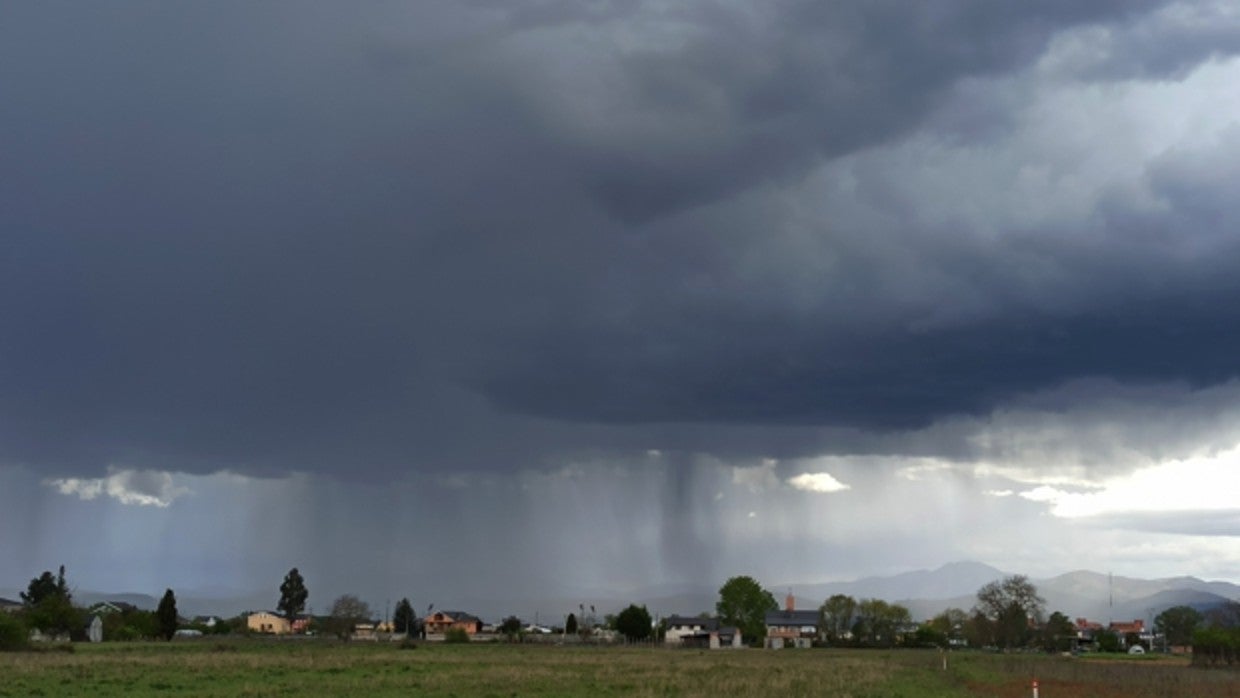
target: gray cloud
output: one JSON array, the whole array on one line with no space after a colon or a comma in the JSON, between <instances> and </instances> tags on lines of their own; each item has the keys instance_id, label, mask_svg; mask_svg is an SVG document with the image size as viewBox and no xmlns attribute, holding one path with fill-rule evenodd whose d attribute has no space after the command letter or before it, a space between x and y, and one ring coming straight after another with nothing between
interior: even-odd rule
<instances>
[{"instance_id":1,"label":"gray cloud","mask_svg":"<svg viewBox=\"0 0 1240 698\"><path fill-rule=\"evenodd\" d=\"M1096 180L1097 202L1055 220L987 217L985 198L1003 193L997 185L955 200L981 218L942 216L917 194L919 179L993 180L983 169L935 171L933 158L883 161L884 150L938 132L962 149L1012 136L1032 95L990 92L992 82L1019 79L1079 31L1154 38L1117 44L1117 57L1152 43L1148 65L1119 59L1108 75L1179 75L1234 48L1224 35L1193 51L1177 14L1158 3L772 3L759 8L619 2L591 4L510 3L371 5L363 13L305 4L90 7L44 3L13 8L0 34L2 165L0 287L0 458L54 474L99 474L107 466L271 474L301 469L369 479L409 470L548 467L563 453L716 453L741 458L904 448L944 421L987 415L1023 397L1096 376L1121 384L1218 386L1236 375L1234 208L1228 198L1234 140L1150 158L1127 189ZM699 545L689 521L669 542L669 550ZM1011 157L1037 158L1036 143L1023 143ZM1078 160L1040 164L1070 175ZM1022 163L997 165L1014 177Z\"/></svg>"}]
</instances>

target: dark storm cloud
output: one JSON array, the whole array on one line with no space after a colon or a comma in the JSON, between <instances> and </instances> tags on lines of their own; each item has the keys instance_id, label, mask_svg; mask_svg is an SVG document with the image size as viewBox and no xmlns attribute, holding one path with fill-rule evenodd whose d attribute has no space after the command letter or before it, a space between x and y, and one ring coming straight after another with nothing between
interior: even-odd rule
<instances>
[{"instance_id":1,"label":"dark storm cloud","mask_svg":"<svg viewBox=\"0 0 1240 698\"><path fill-rule=\"evenodd\" d=\"M1161 254L1187 231L1197 236L1227 229L1236 215L1212 187L1186 186L1201 170L1166 161L1150 179L1171 212L1151 219L1116 203L1101 244L1077 247L1063 231L1034 231L998 246L960 240L909 215L897 235L803 222L782 194L820 164L910 134L965 78L1017 72L1039 57L1058 31L1080 25L1128 27L1156 3L1100 2L776 3L745 7L637 3L395 3L345 11L331 4L134 3L116 6L32 3L7 7L0 27L1 141L0 427L4 459L62 472L121 464L196 471L228 467L257 472L341 467L359 475L403 468L538 464L555 450L644 449L663 438L691 451L708 443L748 454L773 450L736 435L794 425L886 429L924 426L944 415L984 412L1014 395L1085 375L1209 385L1235 374L1234 245L1172 265ZM1049 310L1014 283L1027 259L1039 260L1070 297ZM944 326L924 322L961 296L984 299L992 311ZM739 425L731 431L666 431L668 425L720 422ZM1144 231L1149 246L1122 252L1121 226Z\"/></svg>"}]
</instances>

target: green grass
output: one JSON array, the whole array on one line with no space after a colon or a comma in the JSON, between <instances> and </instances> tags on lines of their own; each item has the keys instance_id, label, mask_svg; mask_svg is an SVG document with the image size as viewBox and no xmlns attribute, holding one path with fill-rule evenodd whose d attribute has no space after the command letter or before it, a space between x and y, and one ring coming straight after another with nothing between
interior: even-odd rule
<instances>
[{"instance_id":1,"label":"green grass","mask_svg":"<svg viewBox=\"0 0 1240 698\"><path fill-rule=\"evenodd\" d=\"M423 644L411 652L388 644L236 639L222 643L211 640L167 643L123 643L77 646L75 652L0 653L0 696L141 696L148 695L243 696L429 695L434 696L610 696L827 695L856 698L986 696L1029 696L1029 679L1039 677L1043 697L1204 695L1240 697L1240 673L1189 668L1183 660L1154 659L1097 661L1033 655L950 654L947 672L938 651L790 650L701 651L640 648L481 644L465 645Z\"/></svg>"}]
</instances>

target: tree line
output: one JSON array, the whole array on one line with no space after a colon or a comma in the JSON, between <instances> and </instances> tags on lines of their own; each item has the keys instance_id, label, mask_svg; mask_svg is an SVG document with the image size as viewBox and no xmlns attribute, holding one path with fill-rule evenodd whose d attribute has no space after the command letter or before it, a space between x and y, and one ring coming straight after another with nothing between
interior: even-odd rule
<instances>
[{"instance_id":1,"label":"tree line","mask_svg":"<svg viewBox=\"0 0 1240 698\"><path fill-rule=\"evenodd\" d=\"M49 570L31 580L26 591L20 593L22 607L17 613L0 613L0 651L24 648L33 631L47 638L83 641L87 639L88 626L93 615L86 609L74 604L72 592L66 579L65 568L62 564L55 575ZM171 640L181 623L177 610L175 594L171 589L167 589L154 612L125 606L119 612L101 615L103 637L116 640L160 639Z\"/></svg>"},{"instance_id":2,"label":"tree line","mask_svg":"<svg viewBox=\"0 0 1240 698\"><path fill-rule=\"evenodd\" d=\"M907 607L879 599L835 594L818 607L818 642L836 646L879 647L916 646L962 646L1063 651L1075 648L1078 630L1066 615L1058 611L1045 615L1045 602L1027 576L1015 575L981 586L971 611L951 607L923 623L914 623ZM23 648L32 629L49 637L85 640L91 613L75 604L63 565L56 574L46 571L31 580L21 599L22 607L17 614L0 613L0 649ZM1240 603L1232 601L1205 614L1185 605L1166 609L1154 619L1154 630L1167 646L1193 645L1204 664L1240 664ZM179 628L193 628L205 634L248 633L246 614L216 621L212 627L183 620L178 616L174 591L167 589L154 612L125 606L119 612L101 615L104 640L172 639ZM370 606L354 595L344 594L334 599L326 616L304 616L310 592L298 568L292 568L281 581L276 609L291 623L304 619L312 630L348 639L358 624L375 621ZM765 634L765 614L779 609L773 594L749 576L729 578L720 589L714 616L723 624L737 627L751 644L760 644ZM632 642L663 638L667 621L655 624L646 606L633 604L599 622L581 606L581 616L571 612L559 632L587 635L604 626ZM423 624L407 597L397 602L392 618L393 631L411 638L421 634ZM1114 652L1142 641L1138 636L1120 637L1106 628L1093 633L1098 650ZM520 619L510 615L498 626L501 633L515 639L524 632Z\"/></svg>"}]
</instances>

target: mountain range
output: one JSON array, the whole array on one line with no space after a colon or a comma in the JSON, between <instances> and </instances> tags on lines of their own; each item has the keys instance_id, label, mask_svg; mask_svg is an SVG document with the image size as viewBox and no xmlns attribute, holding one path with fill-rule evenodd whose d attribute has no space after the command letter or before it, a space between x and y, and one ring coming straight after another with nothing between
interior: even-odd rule
<instances>
[{"instance_id":1,"label":"mountain range","mask_svg":"<svg viewBox=\"0 0 1240 698\"><path fill-rule=\"evenodd\" d=\"M1029 577L1046 602L1047 614L1058 610L1071 618L1081 617L1100 622L1142 619L1151 624L1154 616L1171 606L1186 605L1205 610L1240 597L1240 586L1225 581L1205 581L1191 576L1145 579L1113 575L1086 570L1078 570L1046 578ZM984 585L1012 574L984 564L975 562L956 562L931 570L920 570L887 577L870 577L849 582L803 585L797 588L797 606L813 607L832 594L841 593L860 598L877 598L906 605L915 619L926 619L950 607L968 610L974 605L976 592Z\"/></svg>"}]
</instances>

